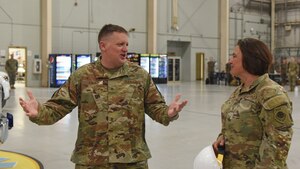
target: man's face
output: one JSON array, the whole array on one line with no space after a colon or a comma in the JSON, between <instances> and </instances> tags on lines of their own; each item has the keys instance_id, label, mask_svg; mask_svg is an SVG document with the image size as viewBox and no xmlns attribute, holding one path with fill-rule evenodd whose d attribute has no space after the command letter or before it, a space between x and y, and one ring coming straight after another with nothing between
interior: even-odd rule
<instances>
[{"instance_id":1,"label":"man's face","mask_svg":"<svg viewBox=\"0 0 300 169\"><path fill-rule=\"evenodd\" d=\"M127 55L128 49L128 35L124 33L114 32L113 34L103 38L100 42L99 45L101 52L102 56L101 63L102 63L104 67L111 69L118 68L122 66L125 63Z\"/></svg>"}]
</instances>

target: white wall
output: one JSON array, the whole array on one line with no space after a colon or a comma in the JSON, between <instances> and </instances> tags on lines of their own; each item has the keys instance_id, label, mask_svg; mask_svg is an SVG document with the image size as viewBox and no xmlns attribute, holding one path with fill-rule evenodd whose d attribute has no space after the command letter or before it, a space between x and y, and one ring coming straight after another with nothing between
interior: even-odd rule
<instances>
[{"instance_id":1,"label":"white wall","mask_svg":"<svg viewBox=\"0 0 300 169\"><path fill-rule=\"evenodd\" d=\"M99 51L97 41L98 33L102 26L109 23L117 24L122 26L127 29L135 28L136 32L130 33L129 44L129 50L137 52L145 52L146 44L146 4L146 0L128 0L124 1L120 0L78 0L78 5L74 7L74 0L53 0L53 49L53 53L90 53L94 55ZM136 9L132 6L138 7Z\"/></svg>"},{"instance_id":2,"label":"white wall","mask_svg":"<svg viewBox=\"0 0 300 169\"><path fill-rule=\"evenodd\" d=\"M8 47L13 46L26 47L31 55L27 57L27 62L28 72L32 72L32 67L33 63L32 59L34 55L40 55L40 0L1 0L0 5L1 9L0 10L0 50L5 52L5 55L8 59ZM40 86L40 77L31 73L28 73L27 76L30 81L28 81L30 86ZM0 70L4 71L4 66L0 66Z\"/></svg>"},{"instance_id":3,"label":"white wall","mask_svg":"<svg viewBox=\"0 0 300 169\"><path fill-rule=\"evenodd\" d=\"M158 1L158 36L157 47L158 53L163 53L172 52L174 51L167 51L167 40L175 41L190 42L191 44L189 52L189 56L187 58L186 56L182 58L182 67L184 71L182 73L183 77L182 81L192 81L196 80L196 53L201 52L205 53L206 61L211 56L218 58L219 48L218 44L219 40L218 21L218 8L219 0L178 0L178 22L179 30L177 31L172 30L171 27L172 5L171 0L166 0L164 1Z\"/></svg>"},{"instance_id":4,"label":"white wall","mask_svg":"<svg viewBox=\"0 0 300 169\"><path fill-rule=\"evenodd\" d=\"M77 1L71 0L52 0L52 23L53 29L52 36L52 53L90 53L94 55L99 51L97 41L98 32L104 24L111 23L120 25L127 29L135 28L135 31L129 34L129 52L147 53L147 0L77 0L78 6L73 5ZM167 41L190 42L190 49L184 52L184 61L182 66L184 71L184 81L194 81L196 76L195 69L195 54L202 51L205 55L206 61L212 56L219 62L219 11L219 0L178 0L178 22L179 30L175 31L171 29L172 4L170 0L157 0L157 18L158 22L157 27L157 53L162 53L173 52L168 50ZM0 50L6 51L11 42L16 46L26 47L32 54L28 59L28 68L33 64L32 59L34 55L40 55L40 0L0 0L0 6L13 18L13 39L11 39L11 21L0 8ZM230 51L238 38L248 36L249 29L253 28L260 32L267 32L260 37L269 43L269 24L258 24L261 18L269 20L270 16L266 13L257 13L257 11L252 11L244 13L234 11L230 13ZM29 72L28 86L40 86L40 77ZM242 4L243 0L235 0L230 3L230 7L237 10ZM296 31L290 35L289 41L296 42L300 31Z\"/></svg>"}]
</instances>

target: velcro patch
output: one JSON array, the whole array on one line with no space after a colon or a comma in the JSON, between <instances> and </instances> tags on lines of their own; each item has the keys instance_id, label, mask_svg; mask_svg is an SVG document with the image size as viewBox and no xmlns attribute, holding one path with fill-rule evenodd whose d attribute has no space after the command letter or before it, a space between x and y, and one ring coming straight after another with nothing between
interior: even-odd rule
<instances>
[{"instance_id":1,"label":"velcro patch","mask_svg":"<svg viewBox=\"0 0 300 169\"><path fill-rule=\"evenodd\" d=\"M278 121L280 123L284 123L287 117L285 113L281 111L277 111L279 112L276 112L275 117L276 121Z\"/></svg>"}]
</instances>

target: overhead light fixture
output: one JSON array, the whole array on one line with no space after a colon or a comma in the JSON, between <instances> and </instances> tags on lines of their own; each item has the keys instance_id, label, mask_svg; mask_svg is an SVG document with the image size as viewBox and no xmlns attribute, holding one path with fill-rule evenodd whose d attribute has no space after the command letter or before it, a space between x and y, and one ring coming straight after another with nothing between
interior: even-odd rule
<instances>
[{"instance_id":1,"label":"overhead light fixture","mask_svg":"<svg viewBox=\"0 0 300 169\"><path fill-rule=\"evenodd\" d=\"M135 30L135 28L131 28L127 31L130 32L134 32Z\"/></svg>"}]
</instances>

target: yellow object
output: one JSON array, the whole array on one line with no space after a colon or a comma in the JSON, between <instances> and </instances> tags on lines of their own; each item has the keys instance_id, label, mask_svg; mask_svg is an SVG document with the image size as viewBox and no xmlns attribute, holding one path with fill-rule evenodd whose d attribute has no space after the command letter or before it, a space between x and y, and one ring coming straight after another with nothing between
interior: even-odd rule
<instances>
[{"instance_id":1,"label":"yellow object","mask_svg":"<svg viewBox=\"0 0 300 169\"><path fill-rule=\"evenodd\" d=\"M37 160L33 158L23 154L12 152L1 150L0 151L0 158L4 158L8 160L1 161L0 163L9 163L14 162L17 164L12 168L15 169L43 169L43 165Z\"/></svg>"},{"instance_id":2,"label":"yellow object","mask_svg":"<svg viewBox=\"0 0 300 169\"><path fill-rule=\"evenodd\" d=\"M222 163L224 155L222 154L218 154L217 157L217 161L220 167L222 168Z\"/></svg>"}]
</instances>

